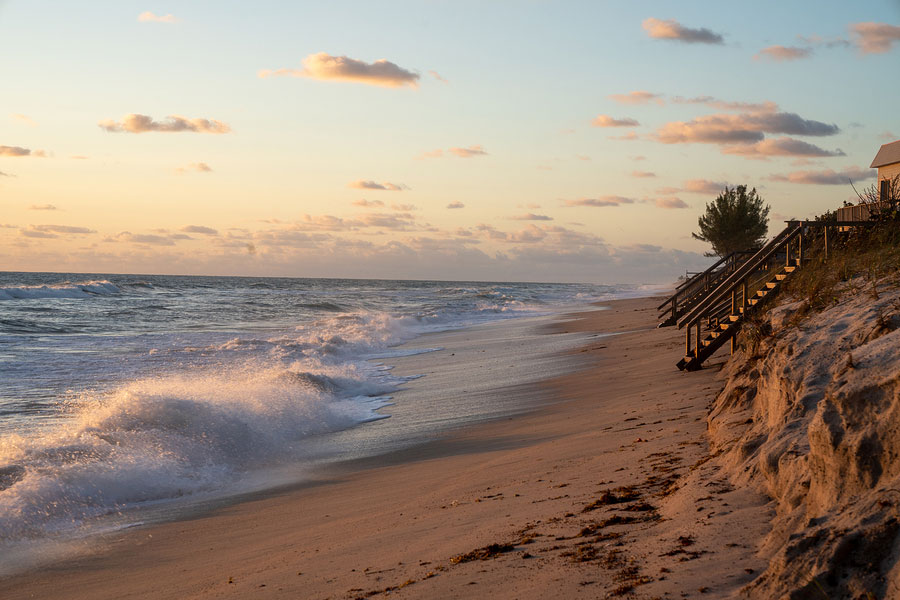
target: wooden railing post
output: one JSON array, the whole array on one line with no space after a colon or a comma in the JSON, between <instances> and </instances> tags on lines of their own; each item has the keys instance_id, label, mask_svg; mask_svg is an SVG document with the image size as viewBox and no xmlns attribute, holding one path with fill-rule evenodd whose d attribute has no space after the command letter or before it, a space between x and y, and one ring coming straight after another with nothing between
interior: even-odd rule
<instances>
[{"instance_id":1,"label":"wooden railing post","mask_svg":"<svg viewBox=\"0 0 900 600\"><path fill-rule=\"evenodd\" d=\"M824 260L827 261L828 259L828 233L829 227L826 225L824 228Z\"/></svg>"},{"instance_id":2,"label":"wooden railing post","mask_svg":"<svg viewBox=\"0 0 900 600\"><path fill-rule=\"evenodd\" d=\"M749 307L748 289L747 280L746 278L741 281L742 295L742 308L745 313L748 306Z\"/></svg>"},{"instance_id":3,"label":"wooden railing post","mask_svg":"<svg viewBox=\"0 0 900 600\"><path fill-rule=\"evenodd\" d=\"M686 329L685 356L689 356L691 352L691 326L689 325Z\"/></svg>"},{"instance_id":4,"label":"wooden railing post","mask_svg":"<svg viewBox=\"0 0 900 600\"><path fill-rule=\"evenodd\" d=\"M696 349L695 353L695 357L699 357L701 346L701 327L700 320L698 320L696 326L696 330L695 335L696 333L695 345Z\"/></svg>"}]
</instances>

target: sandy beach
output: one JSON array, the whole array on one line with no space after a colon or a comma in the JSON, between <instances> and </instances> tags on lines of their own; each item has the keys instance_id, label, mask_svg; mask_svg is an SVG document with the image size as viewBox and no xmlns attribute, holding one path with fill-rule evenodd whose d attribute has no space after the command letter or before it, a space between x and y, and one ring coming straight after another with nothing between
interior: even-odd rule
<instances>
[{"instance_id":1,"label":"sandy beach","mask_svg":"<svg viewBox=\"0 0 900 600\"><path fill-rule=\"evenodd\" d=\"M632 594L642 597L723 597L734 593L766 566L755 553L772 517L768 499L752 491L733 488L708 455L706 415L723 382L718 368L726 354L698 373L680 373L675 367L683 339L677 329L656 329L655 298L607 302L608 309L579 314L548 329L546 335L577 331L614 333L572 353L570 360L588 360L589 368L539 384L548 404L533 412L458 430L442 439L375 458L354 461L326 469L308 483L258 496L192 518L129 530L110 537L91 554L0 580L0 598L350 598L390 596L417 598L590 598Z\"/></svg>"}]
</instances>

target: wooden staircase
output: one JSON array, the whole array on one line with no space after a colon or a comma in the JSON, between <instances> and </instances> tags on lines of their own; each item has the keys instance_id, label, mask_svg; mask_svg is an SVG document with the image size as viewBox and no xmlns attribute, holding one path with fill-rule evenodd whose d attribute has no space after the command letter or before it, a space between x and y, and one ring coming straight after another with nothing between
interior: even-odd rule
<instances>
[{"instance_id":1,"label":"wooden staircase","mask_svg":"<svg viewBox=\"0 0 900 600\"><path fill-rule=\"evenodd\" d=\"M712 290L716 288L723 280L754 253L745 251L732 253L720 259L703 272L695 274L677 287L674 293L663 302L657 309L660 313L658 327L665 327L675 325L678 319L695 306Z\"/></svg>"},{"instance_id":2,"label":"wooden staircase","mask_svg":"<svg viewBox=\"0 0 900 600\"><path fill-rule=\"evenodd\" d=\"M726 342L734 339L747 317L761 309L764 304L778 293L784 283L804 262L803 231L810 222L790 221L784 230L755 253L738 265L714 287L695 300L676 320L679 329L686 328L685 356L677 363L678 369L690 371L699 370L704 362Z\"/></svg>"},{"instance_id":3,"label":"wooden staircase","mask_svg":"<svg viewBox=\"0 0 900 600\"><path fill-rule=\"evenodd\" d=\"M783 282L796 270L798 266L786 266L782 268L747 300L747 306L737 308L737 314L728 314L725 319L715 319L713 326L709 328L706 336L701 339L699 351L695 348L687 351L687 355L677 363L678 369L692 371L700 369L704 361L708 358L727 341L733 340L743 324L746 316L762 307L765 302L777 294Z\"/></svg>"}]
</instances>

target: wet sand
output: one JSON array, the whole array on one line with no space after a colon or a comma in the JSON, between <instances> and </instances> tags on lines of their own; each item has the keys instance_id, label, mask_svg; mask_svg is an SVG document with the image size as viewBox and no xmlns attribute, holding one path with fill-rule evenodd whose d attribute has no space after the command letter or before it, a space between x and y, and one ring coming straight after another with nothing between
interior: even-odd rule
<instances>
[{"instance_id":1,"label":"wet sand","mask_svg":"<svg viewBox=\"0 0 900 600\"><path fill-rule=\"evenodd\" d=\"M680 373L675 367L683 343L680 331L655 328L657 298L609 302L607 310L584 313L548 328L547 335L574 331L615 333L572 353L571 360L590 361L591 368L540 383L549 404L540 410L458 430L440 440L329 469L309 483L261 495L193 518L118 533L91 555L0 580L1 598L350 598L390 596L416 598L590 598L634 594L640 597L720 597L732 595L765 565L754 553L771 517L766 497L732 487L709 458L705 432L707 408L722 385L716 358L701 373Z\"/></svg>"}]
</instances>

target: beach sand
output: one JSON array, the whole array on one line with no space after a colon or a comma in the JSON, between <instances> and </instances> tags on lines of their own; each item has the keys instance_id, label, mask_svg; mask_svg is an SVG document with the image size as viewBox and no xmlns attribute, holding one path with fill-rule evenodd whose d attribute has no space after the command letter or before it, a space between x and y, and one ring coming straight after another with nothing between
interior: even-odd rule
<instances>
[{"instance_id":1,"label":"beach sand","mask_svg":"<svg viewBox=\"0 0 900 600\"><path fill-rule=\"evenodd\" d=\"M112 536L94 553L0 580L0 598L174 598L347 598L391 596L418 598L593 598L632 592L639 597L720 597L732 595L766 566L756 555L757 545L768 530L771 508L766 497L731 486L708 456L705 415L722 382L718 367L727 355L712 359L704 371L683 374L674 367L684 344L681 331L655 328L657 298L609 302L606 310L583 313L547 329L547 334L578 331L615 333L571 354L571 360L589 360L591 368L540 383L546 399L554 400L539 410L457 430L437 441L327 469L306 484L264 494L180 521L132 529Z\"/></svg>"}]
</instances>

